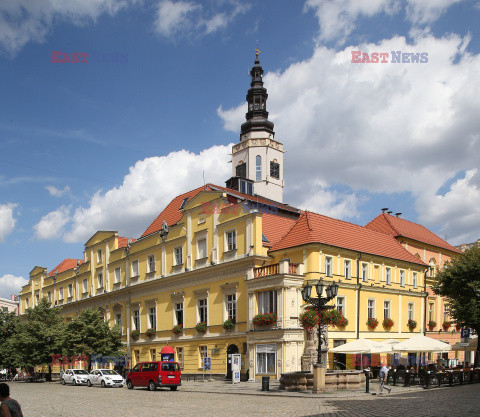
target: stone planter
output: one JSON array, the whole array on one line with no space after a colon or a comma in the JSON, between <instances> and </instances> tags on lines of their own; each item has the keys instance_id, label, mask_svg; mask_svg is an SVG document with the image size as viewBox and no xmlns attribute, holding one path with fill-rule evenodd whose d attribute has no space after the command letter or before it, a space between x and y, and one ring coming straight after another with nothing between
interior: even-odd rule
<instances>
[{"instance_id":1,"label":"stone planter","mask_svg":"<svg viewBox=\"0 0 480 417\"><path fill-rule=\"evenodd\" d=\"M325 390L330 391L346 389L360 389L365 388L365 374L361 371L352 370L348 371L327 371L325 378ZM289 373L281 374L279 390L292 391L308 391L313 390L313 373L305 372L295 372Z\"/></svg>"}]
</instances>

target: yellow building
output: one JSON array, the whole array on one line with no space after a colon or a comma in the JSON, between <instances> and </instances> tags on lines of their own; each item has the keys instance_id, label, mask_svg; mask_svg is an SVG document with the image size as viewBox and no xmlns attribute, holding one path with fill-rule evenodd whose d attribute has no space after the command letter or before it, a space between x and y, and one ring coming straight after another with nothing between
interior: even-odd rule
<instances>
[{"instance_id":1,"label":"yellow building","mask_svg":"<svg viewBox=\"0 0 480 417\"><path fill-rule=\"evenodd\" d=\"M82 259L66 259L47 274L47 268L36 267L30 272L30 283L21 290L20 313L46 296L54 305L62 306L62 313L69 318L90 307L101 308L109 324L121 326L131 366L138 362L158 359L162 346L171 345L184 373L202 373L202 356L212 357L212 374L225 376L230 374L229 354L242 354L242 374L252 380L267 375L278 378L282 372L300 371L305 345L305 333L298 320L305 307L300 293L306 280L339 283L335 305L349 321L343 329L330 328L329 343L331 347L361 337L379 340L390 338L401 340L423 331L426 264L407 250L392 236L360 226L301 210L282 203L283 177L283 145L274 138L273 124L268 119L266 108L267 94L262 81L263 72L257 57L251 73L252 83L247 95L248 109L238 143L232 149L232 176L225 187L209 184L180 195L173 199L138 239L127 239L112 231L98 231L86 243ZM276 320L265 326L254 325L255 316L275 312ZM369 318L376 318L380 324L374 329L366 325ZM419 323L412 331L406 326L409 318ZM381 326L385 317L393 320L392 328ZM332 368L334 358L330 354L328 367ZM197 324L206 323L205 333Z\"/></svg>"}]
</instances>

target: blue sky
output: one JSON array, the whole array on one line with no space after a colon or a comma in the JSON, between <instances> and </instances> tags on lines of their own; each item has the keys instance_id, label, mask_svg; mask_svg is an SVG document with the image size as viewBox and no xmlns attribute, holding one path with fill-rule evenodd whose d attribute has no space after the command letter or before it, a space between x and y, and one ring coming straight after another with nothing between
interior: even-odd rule
<instances>
[{"instance_id":1,"label":"blue sky","mask_svg":"<svg viewBox=\"0 0 480 417\"><path fill-rule=\"evenodd\" d=\"M207 181L222 184L230 176L229 155L231 143L236 142L245 111L244 102L258 39L269 97L267 105L277 136L286 148L284 201L300 207L365 225L385 206L404 213L404 218L422 223L454 244L480 239L479 111L480 49L480 2L463 0L347 0L267 1L65 0L56 4L48 0L7 0L0 3L0 297L17 291L36 264L52 269L63 259L82 257L83 244L97 230L118 230L121 235L138 238L173 195L201 185L203 170ZM351 51L429 53L427 64L353 64ZM88 63L52 63L52 51L89 53Z\"/></svg>"}]
</instances>

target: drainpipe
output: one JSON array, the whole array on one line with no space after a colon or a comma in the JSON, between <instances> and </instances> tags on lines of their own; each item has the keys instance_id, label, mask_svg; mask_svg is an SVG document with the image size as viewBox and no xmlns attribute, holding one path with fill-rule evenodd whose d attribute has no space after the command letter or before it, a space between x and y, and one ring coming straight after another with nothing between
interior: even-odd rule
<instances>
[{"instance_id":1,"label":"drainpipe","mask_svg":"<svg viewBox=\"0 0 480 417\"><path fill-rule=\"evenodd\" d=\"M361 285L359 280L360 278L359 274L360 268L360 259L362 259L362 253L360 252L358 257L357 260L357 307L357 331L356 338L359 339L359 335L360 315L360 292L362 285Z\"/></svg>"},{"instance_id":2,"label":"drainpipe","mask_svg":"<svg viewBox=\"0 0 480 417\"><path fill-rule=\"evenodd\" d=\"M424 306L424 324L423 322L424 329L423 333L425 337L426 336L427 318L427 304L428 300L427 285L426 280L427 282L427 273L429 269L430 268L427 268L424 273L424 294L425 299Z\"/></svg>"}]
</instances>

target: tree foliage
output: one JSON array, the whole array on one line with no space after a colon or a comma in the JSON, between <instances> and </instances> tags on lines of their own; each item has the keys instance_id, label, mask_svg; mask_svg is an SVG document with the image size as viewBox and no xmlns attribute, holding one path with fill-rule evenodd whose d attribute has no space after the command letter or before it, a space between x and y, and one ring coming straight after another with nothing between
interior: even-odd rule
<instances>
[{"instance_id":1,"label":"tree foliage","mask_svg":"<svg viewBox=\"0 0 480 417\"><path fill-rule=\"evenodd\" d=\"M0 311L0 368L4 368L11 369L15 367L14 355L9 344L9 340L14 337L18 329L19 319L15 313L11 312Z\"/></svg>"},{"instance_id":2,"label":"tree foliage","mask_svg":"<svg viewBox=\"0 0 480 417\"><path fill-rule=\"evenodd\" d=\"M457 257L446 263L443 269L439 272L436 285L433 288L436 294L446 297L448 302L451 316L455 321L457 325L468 328L474 329L478 336L480 333L480 248L476 247L472 247ZM475 366L480 366L480 343L478 343L475 361Z\"/></svg>"}]
</instances>

